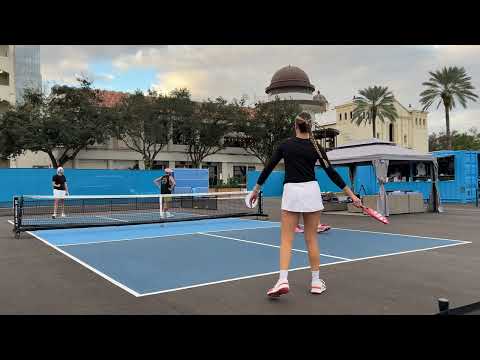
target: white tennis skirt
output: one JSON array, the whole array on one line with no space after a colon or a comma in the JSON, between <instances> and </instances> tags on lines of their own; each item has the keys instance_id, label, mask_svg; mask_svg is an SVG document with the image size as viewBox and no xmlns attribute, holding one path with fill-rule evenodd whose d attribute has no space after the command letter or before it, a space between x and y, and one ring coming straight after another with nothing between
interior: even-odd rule
<instances>
[{"instance_id":1,"label":"white tennis skirt","mask_svg":"<svg viewBox=\"0 0 480 360\"><path fill-rule=\"evenodd\" d=\"M307 213L310 212L316 212L324 209L319 185L317 181L309 181L311 182L295 183L288 183L284 184L284 189L282 199L281 209L286 211Z\"/></svg>"},{"instance_id":2,"label":"white tennis skirt","mask_svg":"<svg viewBox=\"0 0 480 360\"><path fill-rule=\"evenodd\" d=\"M54 198L59 199L64 199L66 195L66 191L65 190L61 190L55 189L54 188L53 193Z\"/></svg>"}]
</instances>

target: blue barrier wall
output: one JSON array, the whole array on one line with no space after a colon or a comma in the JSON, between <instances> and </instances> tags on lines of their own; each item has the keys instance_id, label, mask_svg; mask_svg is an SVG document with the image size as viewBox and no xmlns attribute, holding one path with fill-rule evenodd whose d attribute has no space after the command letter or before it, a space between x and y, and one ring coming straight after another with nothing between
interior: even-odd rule
<instances>
[{"instance_id":1,"label":"blue barrier wall","mask_svg":"<svg viewBox=\"0 0 480 360\"><path fill-rule=\"evenodd\" d=\"M475 201L476 191L480 177L479 151L442 151L432 152L435 157L450 156L455 156L454 162L455 170L455 180L440 181L439 186L441 202L448 202L467 203ZM378 194L379 186L376 180L374 168L370 165L357 167L355 182L355 192L364 195L369 195ZM422 193L424 199L428 199L430 195L432 185L430 181L410 181L408 182L389 182L385 184L386 191L409 191ZM265 196L281 196L283 188L284 171L275 171L270 176L264 186L263 191ZM316 176L321 186L321 191L326 192L330 191L335 192L341 191L330 180L322 168L316 169ZM247 187L250 191L256 183L260 172L258 171L250 171L247 175ZM348 168L344 167L337 167L336 169L348 185L351 186L348 174Z\"/></svg>"},{"instance_id":2,"label":"blue barrier wall","mask_svg":"<svg viewBox=\"0 0 480 360\"><path fill-rule=\"evenodd\" d=\"M156 178L164 175L164 170L120 170L98 169L68 169L64 170L71 195L126 195L149 194L158 194L159 190L152 181ZM52 176L56 174L55 169L9 168L0 169L0 202L6 202L11 203L13 197L17 195L52 195ZM208 169L174 169L174 176L179 187L199 188L203 192L208 192Z\"/></svg>"},{"instance_id":3,"label":"blue barrier wall","mask_svg":"<svg viewBox=\"0 0 480 360\"><path fill-rule=\"evenodd\" d=\"M284 171L273 171L265 183L262 189L264 197L274 197L281 196L283 192ZM322 168L317 167L315 171L316 178L320 185L322 192L337 192L341 191L328 177L328 176ZM247 174L247 189L250 190L254 187L261 172L262 171L249 171ZM351 184L349 177L348 168L344 167L338 167L336 170L346 183L349 187Z\"/></svg>"},{"instance_id":4,"label":"blue barrier wall","mask_svg":"<svg viewBox=\"0 0 480 360\"><path fill-rule=\"evenodd\" d=\"M174 171L174 175L176 183L175 193L189 193L194 192L198 193L201 192L203 193L208 192L209 186L209 170L207 169L176 168Z\"/></svg>"},{"instance_id":5,"label":"blue barrier wall","mask_svg":"<svg viewBox=\"0 0 480 360\"><path fill-rule=\"evenodd\" d=\"M357 172L355 182L355 192L361 195L373 195L379 193L379 184L378 184L373 166L369 165L357 167ZM431 181L407 181L405 182L386 182L385 187L386 191L409 191L422 193L424 199L428 199L431 191Z\"/></svg>"},{"instance_id":6,"label":"blue barrier wall","mask_svg":"<svg viewBox=\"0 0 480 360\"><path fill-rule=\"evenodd\" d=\"M447 150L443 151L436 151L432 153L436 157L454 156L454 162L455 180L440 181L440 196L442 201L447 202L469 203L475 201L476 194L479 178L479 151L457 150Z\"/></svg>"}]
</instances>

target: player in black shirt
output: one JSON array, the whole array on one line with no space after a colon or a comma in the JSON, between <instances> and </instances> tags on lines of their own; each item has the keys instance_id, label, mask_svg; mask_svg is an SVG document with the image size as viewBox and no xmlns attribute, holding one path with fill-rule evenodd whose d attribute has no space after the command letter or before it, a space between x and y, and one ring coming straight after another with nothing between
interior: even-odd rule
<instances>
[{"instance_id":1,"label":"player in black shirt","mask_svg":"<svg viewBox=\"0 0 480 360\"><path fill-rule=\"evenodd\" d=\"M54 198L54 210L52 218L57 218L57 209L60 202L61 208L61 217L65 217L64 208L64 197L69 195L68 190L67 180L64 174L64 169L61 167L57 167L57 174L52 177L53 192Z\"/></svg>"},{"instance_id":2,"label":"player in black shirt","mask_svg":"<svg viewBox=\"0 0 480 360\"><path fill-rule=\"evenodd\" d=\"M320 189L315 177L315 165L318 160L331 180L351 198L357 207L362 203L351 190L331 165L325 151L314 140L312 132L312 119L309 113L303 111L295 118L295 137L288 139L277 148L269 163L262 172L252 193L251 202L255 201L261 187L280 160L284 159L285 171L284 189L282 199L281 232L280 261L280 277L274 287L267 292L268 296L276 297L289 292L288 275L288 270L290 262L292 245L295 235L295 229L298 223L300 213L302 213L304 222L304 232L312 274L311 293L319 294L326 290L326 285L319 277L320 258L317 239L317 230L320 218L320 212L323 208Z\"/></svg>"},{"instance_id":3,"label":"player in black shirt","mask_svg":"<svg viewBox=\"0 0 480 360\"><path fill-rule=\"evenodd\" d=\"M154 182L160 190L160 194L172 194L176 184L173 175L173 170L169 168L165 168L165 175L162 176L154 180ZM169 203L168 199L164 197L162 200L162 212L161 214L162 218L165 214L167 217L171 215L168 211L169 207Z\"/></svg>"}]
</instances>

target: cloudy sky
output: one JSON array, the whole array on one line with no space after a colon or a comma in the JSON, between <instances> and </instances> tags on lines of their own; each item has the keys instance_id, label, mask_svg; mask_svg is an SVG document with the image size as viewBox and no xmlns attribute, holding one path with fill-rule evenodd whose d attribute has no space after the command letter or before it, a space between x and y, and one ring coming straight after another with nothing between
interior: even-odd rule
<instances>
[{"instance_id":1,"label":"cloudy sky","mask_svg":"<svg viewBox=\"0 0 480 360\"><path fill-rule=\"evenodd\" d=\"M186 87L191 91L193 98L198 100L220 96L230 99L247 95L250 101L265 99L265 89L275 71L281 67L290 64L300 67L308 74L313 85L327 98L331 105L337 105L352 98L360 89L372 85L388 86L403 105L419 108L419 94L422 90L422 82L428 80L428 71L451 65L463 66L472 77L473 84L480 94L480 46L339 46L316 45L312 46L176 46L137 46L133 45L77 46L46 45L41 47L42 75L47 86L56 83L73 83L76 76L83 74L94 80L94 87L119 91L129 91L155 89L162 92L168 92L175 88ZM451 116L454 129L465 130L473 126L480 127L480 100L479 103L471 103L468 109L457 108ZM429 116L429 132L444 130L443 111L433 108Z\"/></svg>"}]
</instances>

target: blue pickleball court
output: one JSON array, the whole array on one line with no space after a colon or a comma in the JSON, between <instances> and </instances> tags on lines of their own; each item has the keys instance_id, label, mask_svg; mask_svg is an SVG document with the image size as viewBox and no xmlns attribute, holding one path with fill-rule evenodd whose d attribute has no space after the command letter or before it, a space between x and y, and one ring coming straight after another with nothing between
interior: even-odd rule
<instances>
[{"instance_id":1,"label":"blue pickleball court","mask_svg":"<svg viewBox=\"0 0 480 360\"><path fill-rule=\"evenodd\" d=\"M280 224L276 222L242 219L210 219L204 220L128 226L34 231L30 234L135 296L144 296L266 275L278 272L278 262L280 238ZM319 236L322 266L362 260L461 245L469 243L464 241L334 228ZM309 265L303 234L297 234L293 247L291 269L307 269Z\"/></svg>"}]
</instances>

